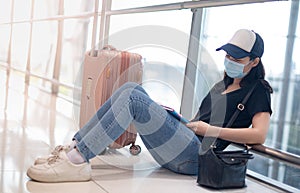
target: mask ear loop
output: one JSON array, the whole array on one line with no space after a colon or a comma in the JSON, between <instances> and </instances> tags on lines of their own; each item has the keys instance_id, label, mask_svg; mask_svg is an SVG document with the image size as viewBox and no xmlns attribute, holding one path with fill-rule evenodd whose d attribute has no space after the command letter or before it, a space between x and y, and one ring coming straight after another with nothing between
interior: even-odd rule
<instances>
[{"instance_id":1,"label":"mask ear loop","mask_svg":"<svg viewBox=\"0 0 300 193\"><path fill-rule=\"evenodd\" d=\"M252 63L252 61L253 63L255 59L251 59L251 58L250 56L250 60L244 67L245 70L245 66L246 67ZM246 75L244 76L248 75L248 74L252 69L253 67L251 67L248 72L242 72Z\"/></svg>"},{"instance_id":2,"label":"mask ear loop","mask_svg":"<svg viewBox=\"0 0 300 193\"><path fill-rule=\"evenodd\" d=\"M257 66L259 64L260 58L255 56L250 56L250 60L248 64L246 65L248 65L252 62L256 63L255 64L253 67ZM254 60L259 60L257 62Z\"/></svg>"}]
</instances>

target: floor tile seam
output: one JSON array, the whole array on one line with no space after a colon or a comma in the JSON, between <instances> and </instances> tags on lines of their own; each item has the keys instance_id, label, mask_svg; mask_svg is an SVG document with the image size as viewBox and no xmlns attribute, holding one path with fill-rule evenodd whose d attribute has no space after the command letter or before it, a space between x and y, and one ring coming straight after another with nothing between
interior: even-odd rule
<instances>
[{"instance_id":1,"label":"floor tile seam","mask_svg":"<svg viewBox=\"0 0 300 193\"><path fill-rule=\"evenodd\" d=\"M96 187L97 186L102 190L107 193L109 193L109 191L107 190L98 183L97 182L97 181L92 179L91 181L94 183L95 183Z\"/></svg>"}]
</instances>

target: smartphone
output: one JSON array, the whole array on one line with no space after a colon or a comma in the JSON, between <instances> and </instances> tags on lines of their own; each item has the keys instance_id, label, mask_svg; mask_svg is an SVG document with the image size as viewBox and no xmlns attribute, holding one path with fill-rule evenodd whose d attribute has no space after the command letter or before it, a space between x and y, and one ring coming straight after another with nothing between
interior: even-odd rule
<instances>
[{"instance_id":1,"label":"smartphone","mask_svg":"<svg viewBox=\"0 0 300 193\"><path fill-rule=\"evenodd\" d=\"M176 118L176 119L185 124L189 123L189 120L183 117L180 113L176 112L173 108L167 106L161 105L167 112Z\"/></svg>"}]
</instances>

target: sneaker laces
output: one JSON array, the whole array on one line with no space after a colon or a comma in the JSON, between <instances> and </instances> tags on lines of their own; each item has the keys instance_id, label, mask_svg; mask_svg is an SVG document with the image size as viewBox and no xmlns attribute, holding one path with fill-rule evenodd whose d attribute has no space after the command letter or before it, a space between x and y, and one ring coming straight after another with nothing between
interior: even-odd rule
<instances>
[{"instance_id":1,"label":"sneaker laces","mask_svg":"<svg viewBox=\"0 0 300 193\"><path fill-rule=\"evenodd\" d=\"M53 155L57 155L62 151L68 149L68 146L59 145L55 147L55 149L50 153Z\"/></svg>"},{"instance_id":2,"label":"sneaker laces","mask_svg":"<svg viewBox=\"0 0 300 193\"><path fill-rule=\"evenodd\" d=\"M52 155L54 156L50 156L47 160L48 164L51 165L49 164L54 164L56 162L60 159L61 159L59 155Z\"/></svg>"}]
</instances>

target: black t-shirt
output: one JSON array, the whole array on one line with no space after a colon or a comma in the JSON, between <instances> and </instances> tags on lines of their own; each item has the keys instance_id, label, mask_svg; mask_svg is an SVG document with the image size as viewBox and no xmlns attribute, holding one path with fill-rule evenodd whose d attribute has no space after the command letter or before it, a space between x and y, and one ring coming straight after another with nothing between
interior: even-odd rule
<instances>
[{"instance_id":1,"label":"black t-shirt","mask_svg":"<svg viewBox=\"0 0 300 193\"><path fill-rule=\"evenodd\" d=\"M225 89L220 89L216 86L212 88L205 98L203 100L200 106L197 114L194 120L200 120L210 124L214 126L225 127L236 110L238 104L242 102L244 98L252 87L252 85L246 86L239 89L226 94L221 94ZM264 86L261 81L258 81L255 89L244 106L245 106L244 110L240 112L238 116L230 128L247 128L252 124L252 119L256 113L261 112L268 112L272 115L270 93ZM228 146L229 142L222 140L217 140L217 149L223 149ZM202 140L201 136L198 137Z\"/></svg>"}]
</instances>

